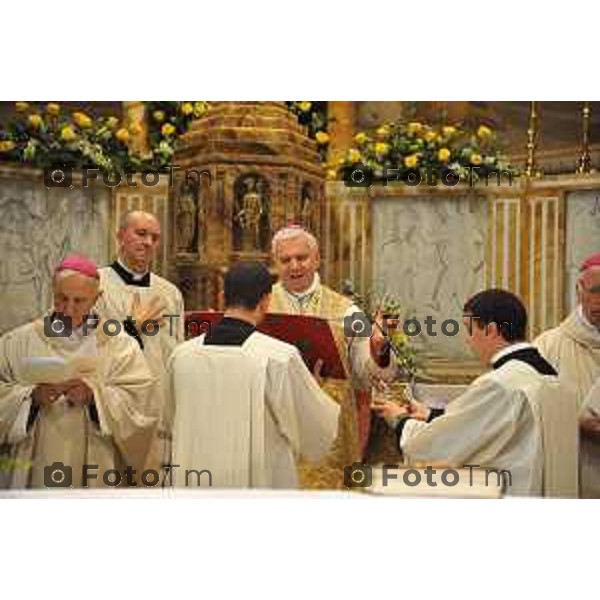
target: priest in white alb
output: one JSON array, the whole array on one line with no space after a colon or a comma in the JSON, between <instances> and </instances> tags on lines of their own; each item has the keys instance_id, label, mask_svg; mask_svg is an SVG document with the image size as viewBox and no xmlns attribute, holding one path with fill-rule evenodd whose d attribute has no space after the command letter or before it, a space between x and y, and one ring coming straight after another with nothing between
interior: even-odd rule
<instances>
[{"instance_id":1,"label":"priest in white alb","mask_svg":"<svg viewBox=\"0 0 600 600\"><path fill-rule=\"evenodd\" d=\"M534 342L542 354L557 370L561 381L572 389L576 396L580 413L580 480L581 496L585 498L600 498L600 442L596 433L600 426L600 415L587 406L587 397L593 385L600 377L600 253L591 256L582 263L577 283L577 306L559 326L542 333Z\"/></svg>"},{"instance_id":2,"label":"priest in white alb","mask_svg":"<svg viewBox=\"0 0 600 600\"><path fill-rule=\"evenodd\" d=\"M161 226L155 215L142 211L131 211L122 217L117 233L118 257L111 265L100 269L102 295L96 308L102 317L119 321L127 333L136 339L142 350L152 374L161 381L157 391L161 408L161 419L148 461L148 468L157 469L169 462L170 448L169 434L170 426L170 417L165 411L164 376L166 363L176 345L184 341L184 305L181 292L175 285L150 270L161 240Z\"/></svg>"},{"instance_id":3,"label":"priest in white alb","mask_svg":"<svg viewBox=\"0 0 600 600\"><path fill-rule=\"evenodd\" d=\"M414 401L403 407L386 400L375 407L396 431L400 448L407 463L413 465L462 467L474 465L509 472L507 493L514 495L537 495L567 497L577 497L577 415L575 399L560 383L554 369L525 338L527 319L526 311L520 300L510 292L495 289L480 292L466 302L463 311L468 343L481 362L492 369L477 378L462 395L451 401L445 410L436 410Z\"/></svg>"},{"instance_id":4,"label":"priest in white alb","mask_svg":"<svg viewBox=\"0 0 600 600\"><path fill-rule=\"evenodd\" d=\"M122 481L126 481L125 470L129 467L132 481L143 465L158 421L158 408L153 390L156 384L135 341L125 334L112 335L112 329L104 330L102 322L90 316L99 295L99 275L94 262L82 256L69 255L56 268L53 283L54 307L46 316L8 332L0 338L0 445L4 450L4 470L0 475L3 487L20 488L101 486L106 485L103 474L112 468L119 471Z\"/></svg>"},{"instance_id":5,"label":"priest in white alb","mask_svg":"<svg viewBox=\"0 0 600 600\"><path fill-rule=\"evenodd\" d=\"M198 485L196 472L210 471L212 487L298 488L297 460L317 461L329 450L336 436L339 412L339 405L323 392L304 363L298 350L293 346L255 331L267 313L271 296L271 276L264 264L248 262L235 264L227 273L224 280L225 314L221 322L208 333L181 344L174 352L169 363L171 397L174 404L173 457L175 486Z\"/></svg>"}]
</instances>

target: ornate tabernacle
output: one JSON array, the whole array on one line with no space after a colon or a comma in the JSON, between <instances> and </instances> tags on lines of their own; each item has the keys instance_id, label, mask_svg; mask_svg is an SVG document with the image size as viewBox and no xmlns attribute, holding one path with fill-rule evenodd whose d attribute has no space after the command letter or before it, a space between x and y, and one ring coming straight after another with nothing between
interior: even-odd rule
<instances>
[{"instance_id":1,"label":"ornate tabernacle","mask_svg":"<svg viewBox=\"0 0 600 600\"><path fill-rule=\"evenodd\" d=\"M270 260L270 237L279 228L289 222L301 223L321 237L324 218L324 173L315 142L308 137L283 102L212 102L208 113L193 123L189 132L182 137L182 147L176 154L174 163L182 168L176 171L171 196L173 237L170 250L185 296L186 306L193 308L216 307L221 273L233 262L239 259ZM191 281L204 281L209 286L202 291L196 286L184 285ZM197 178L193 174L185 179L183 172L193 170L205 173Z\"/></svg>"}]
</instances>

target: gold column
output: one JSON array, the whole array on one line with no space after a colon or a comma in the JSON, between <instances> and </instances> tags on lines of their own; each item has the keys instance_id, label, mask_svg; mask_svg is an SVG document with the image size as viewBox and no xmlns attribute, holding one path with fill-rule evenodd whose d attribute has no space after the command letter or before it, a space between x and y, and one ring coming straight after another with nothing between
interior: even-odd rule
<instances>
[{"instance_id":1,"label":"gold column","mask_svg":"<svg viewBox=\"0 0 600 600\"><path fill-rule=\"evenodd\" d=\"M591 169L591 157L589 152L590 132L590 102L584 102L582 112L583 123L582 124L582 148L577 170L578 173L590 173Z\"/></svg>"},{"instance_id":2,"label":"gold column","mask_svg":"<svg viewBox=\"0 0 600 600\"><path fill-rule=\"evenodd\" d=\"M353 144L353 140L355 124L355 103L352 101L333 101L328 103L328 118L332 120L329 126L330 141L329 148L329 160L334 161L342 157L345 153Z\"/></svg>"},{"instance_id":3,"label":"gold column","mask_svg":"<svg viewBox=\"0 0 600 600\"><path fill-rule=\"evenodd\" d=\"M537 175L536 169L535 158L537 135L537 110L536 101L531 101L530 105L529 126L527 132L528 137L527 150L527 157L525 173L528 178Z\"/></svg>"},{"instance_id":4,"label":"gold column","mask_svg":"<svg viewBox=\"0 0 600 600\"><path fill-rule=\"evenodd\" d=\"M145 114L145 103L142 101L123 101L123 106L124 122L130 131L134 130L131 136L131 148L137 152L144 152L148 150L148 129Z\"/></svg>"}]
</instances>

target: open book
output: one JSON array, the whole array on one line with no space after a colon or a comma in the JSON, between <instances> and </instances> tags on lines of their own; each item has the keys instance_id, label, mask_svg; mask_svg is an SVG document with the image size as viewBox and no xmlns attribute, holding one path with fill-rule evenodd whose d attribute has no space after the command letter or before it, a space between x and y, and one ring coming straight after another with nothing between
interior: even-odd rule
<instances>
[{"instance_id":1,"label":"open book","mask_svg":"<svg viewBox=\"0 0 600 600\"><path fill-rule=\"evenodd\" d=\"M68 359L57 356L46 356L44 357L30 357L23 359L21 366L21 373L24 380L30 385L36 385L44 383L51 384L58 384L72 379L76 379L91 376L95 372L97 364L97 359L93 356L78 356Z\"/></svg>"},{"instance_id":2,"label":"open book","mask_svg":"<svg viewBox=\"0 0 600 600\"><path fill-rule=\"evenodd\" d=\"M428 467L413 467L389 464L372 466L371 474L372 480L370 486L365 486L364 490L372 494L409 497L470 498L502 498L505 483L500 470L471 467L472 468ZM360 479L360 475L356 475L356 479Z\"/></svg>"}]
</instances>

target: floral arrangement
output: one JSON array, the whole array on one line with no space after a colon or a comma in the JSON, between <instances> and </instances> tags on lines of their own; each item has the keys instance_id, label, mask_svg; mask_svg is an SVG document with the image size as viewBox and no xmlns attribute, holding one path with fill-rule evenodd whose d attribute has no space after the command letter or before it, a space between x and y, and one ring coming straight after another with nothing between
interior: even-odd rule
<instances>
[{"instance_id":1,"label":"floral arrangement","mask_svg":"<svg viewBox=\"0 0 600 600\"><path fill-rule=\"evenodd\" d=\"M97 167L105 171L160 169L169 163L176 149L179 137L188 130L192 120L204 114L208 108L207 102L187 102L147 103L154 108L152 115L153 123L159 122L159 127L150 128L149 136L150 148L143 153L135 151L131 146L132 138L142 132L139 125L121 122L116 116L98 117L81 111L67 112L54 102L42 108L23 102L16 102L17 117L9 123L5 130L0 130L0 160L28 163L41 168L55 165Z\"/></svg>"},{"instance_id":2,"label":"floral arrangement","mask_svg":"<svg viewBox=\"0 0 600 600\"><path fill-rule=\"evenodd\" d=\"M474 181L492 171L506 170L516 175L516 171L501 156L496 135L492 129L482 124L475 131L470 131L457 125L445 125L437 127L417 121L408 122L398 121L384 123L371 132L358 132L354 137L355 144L337 163L328 165L328 179L338 179L342 168L361 163L372 169L375 177L382 177L386 169L398 169L392 173L400 179L417 170L423 174L428 172L439 173L450 170L459 175L461 179L472 177Z\"/></svg>"},{"instance_id":3,"label":"floral arrangement","mask_svg":"<svg viewBox=\"0 0 600 600\"><path fill-rule=\"evenodd\" d=\"M414 381L419 370L416 350L411 344L411 338L403 332L401 317L402 313L401 306L397 299L388 294L379 294L372 292L368 292L363 296L355 294L354 301L365 313L371 322L373 327L377 326L375 322L378 312L382 315L384 323L383 328L391 346L392 356L399 368L402 377L410 382Z\"/></svg>"},{"instance_id":4,"label":"floral arrangement","mask_svg":"<svg viewBox=\"0 0 600 600\"><path fill-rule=\"evenodd\" d=\"M159 169L170 162L176 150L181 135L188 131L192 121L202 117L210 109L207 101L154 101L145 103L148 128L149 150L143 153L136 152L131 147L132 138L141 132L139 125L122 123L116 116L97 117L82 111L67 112L54 102L41 107L24 102L16 102L17 117L9 123L7 128L0 131L0 160L28 163L41 168L55 165L96 167L108 171ZM307 129L307 134L315 139L322 158L326 155L329 139L327 132L326 102L301 101L297 102L285 102L287 107Z\"/></svg>"},{"instance_id":5,"label":"floral arrangement","mask_svg":"<svg viewBox=\"0 0 600 600\"><path fill-rule=\"evenodd\" d=\"M140 131L134 126L129 128L115 117L95 118L84 112L78 111L67 113L56 103L49 103L42 110L25 102L16 102L17 117L9 123L7 129L0 131L0 159L29 163L41 168L58 164L69 166L95 166L107 170L115 170L130 167L135 163L135 157L131 156L129 145L131 137Z\"/></svg>"},{"instance_id":6,"label":"floral arrangement","mask_svg":"<svg viewBox=\"0 0 600 600\"><path fill-rule=\"evenodd\" d=\"M327 132L329 120L327 116L326 102L318 101L286 101L286 105L289 111L297 117L299 123L307 128L307 134L316 141L318 150L322 159L325 163L326 160L330 137Z\"/></svg>"},{"instance_id":7,"label":"floral arrangement","mask_svg":"<svg viewBox=\"0 0 600 600\"><path fill-rule=\"evenodd\" d=\"M177 142L180 136L188 131L193 120L202 117L208 110L209 103L205 101L152 101L146 103L146 113L150 146L152 150L152 158L155 162L165 164L169 162L177 147Z\"/></svg>"}]
</instances>

